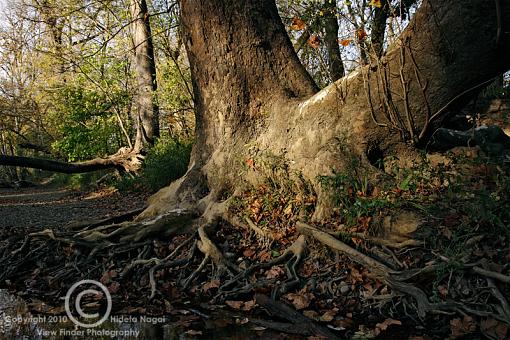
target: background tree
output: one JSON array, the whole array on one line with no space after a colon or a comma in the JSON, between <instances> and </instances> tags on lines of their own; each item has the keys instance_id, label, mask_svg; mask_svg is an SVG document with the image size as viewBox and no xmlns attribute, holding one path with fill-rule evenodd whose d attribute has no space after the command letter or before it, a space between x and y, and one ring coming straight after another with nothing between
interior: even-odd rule
<instances>
[{"instance_id":1,"label":"background tree","mask_svg":"<svg viewBox=\"0 0 510 340\"><path fill-rule=\"evenodd\" d=\"M155 60L149 16L146 0L131 0L130 6L133 23L133 40L135 55L135 64L137 84L137 88L135 96L135 107L133 111L133 120L136 133L134 149L137 152L141 151L144 145L150 145L154 144L154 139L159 136L159 111L156 96L157 85Z\"/></svg>"}]
</instances>

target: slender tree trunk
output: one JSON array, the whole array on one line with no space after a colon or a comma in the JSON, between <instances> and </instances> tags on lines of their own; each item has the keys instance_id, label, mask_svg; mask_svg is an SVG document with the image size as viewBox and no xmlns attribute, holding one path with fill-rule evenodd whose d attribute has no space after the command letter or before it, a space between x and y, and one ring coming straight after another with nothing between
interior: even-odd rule
<instances>
[{"instance_id":1,"label":"slender tree trunk","mask_svg":"<svg viewBox=\"0 0 510 340\"><path fill-rule=\"evenodd\" d=\"M133 23L133 39L135 55L135 66L137 81L137 88L135 96L135 105L132 114L133 121L136 132L134 148L137 151L141 151L145 146L154 144L154 139L159 136L159 111L155 93L157 89L155 61L148 9L147 4L145 0L131 0L130 6Z\"/></svg>"},{"instance_id":2,"label":"slender tree trunk","mask_svg":"<svg viewBox=\"0 0 510 340\"><path fill-rule=\"evenodd\" d=\"M339 48L338 37L338 32L339 28L337 14L336 1L325 0L324 11L325 42L328 53L329 61L329 70L332 81L336 81L344 76L344 66Z\"/></svg>"},{"instance_id":3,"label":"slender tree trunk","mask_svg":"<svg viewBox=\"0 0 510 340\"><path fill-rule=\"evenodd\" d=\"M371 53L372 57L376 59L381 57L384 50L384 42L386 27L386 22L388 18L389 11L388 4L386 0L381 0L381 7L376 7L372 23L371 38Z\"/></svg>"},{"instance_id":4,"label":"slender tree trunk","mask_svg":"<svg viewBox=\"0 0 510 340\"><path fill-rule=\"evenodd\" d=\"M425 0L412 21L394 46L390 46L379 67L364 66L317 93L317 88L298 60L279 17L274 1L225 0L205 1L181 0L182 20L185 32L185 42L191 66L196 105L197 138L188 173L180 180L162 190L151 199L151 205L138 219L143 219L177 207L197 207L205 213L213 211L216 203L239 192L244 186L260 183L267 176L274 176L277 169L296 184L309 182L320 196L314 218L321 219L328 215L327 198L322 192L316 177L348 170L349 160L358 159L360 169L373 179L379 172L373 165L389 155L406 156L399 151L408 149L410 144L425 140L449 110L463 105L470 98L469 94L497 75L510 67L510 37L506 34L498 44L496 40L497 25L495 3L482 0L467 2ZM502 4L503 31L508 32L510 20L510 2L505 0Z\"/></svg>"}]
</instances>

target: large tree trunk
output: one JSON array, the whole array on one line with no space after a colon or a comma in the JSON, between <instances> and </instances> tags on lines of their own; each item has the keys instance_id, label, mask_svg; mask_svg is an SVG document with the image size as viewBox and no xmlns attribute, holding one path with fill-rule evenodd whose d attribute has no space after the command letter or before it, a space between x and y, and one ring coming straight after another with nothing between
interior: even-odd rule
<instances>
[{"instance_id":1,"label":"large tree trunk","mask_svg":"<svg viewBox=\"0 0 510 340\"><path fill-rule=\"evenodd\" d=\"M133 39L135 55L135 68L137 79L137 90L135 96L135 105L133 113L133 119L136 132L135 143L134 148L137 152L142 150L145 146L153 144L155 138L159 136L159 110L155 96L155 91L157 90L156 73L154 54L152 38L147 4L145 0L131 0L130 6L133 23Z\"/></svg>"},{"instance_id":2,"label":"large tree trunk","mask_svg":"<svg viewBox=\"0 0 510 340\"><path fill-rule=\"evenodd\" d=\"M496 8L492 1L476 0L469 2L425 0L396 45L390 47L378 65L366 65L317 93L315 85L298 60L282 24L273 1L234 1L220 0L204 2L181 0L182 20L186 34L185 40L192 71L197 117L197 138L188 174L179 181L152 197L152 205L138 218L146 218L172 208L193 204L205 211L211 204L231 195L245 184L256 184L266 176L264 163L269 159L284 166L288 174L298 173L299 177L314 184L320 199L314 218L321 219L328 214L327 204L322 201L317 176L344 170L352 157L359 160L369 176L376 176L378 170L372 164L409 146L422 144L449 111L464 104L470 93L478 89L489 80L510 67L510 41L508 33L496 41L498 28ZM504 0L501 4L502 32L508 32L510 20L510 1Z\"/></svg>"}]
</instances>

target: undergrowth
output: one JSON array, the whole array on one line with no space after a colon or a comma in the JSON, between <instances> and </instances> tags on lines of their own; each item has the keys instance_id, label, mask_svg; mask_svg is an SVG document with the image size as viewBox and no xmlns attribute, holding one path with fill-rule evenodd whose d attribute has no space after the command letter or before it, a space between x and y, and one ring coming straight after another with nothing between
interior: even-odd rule
<instances>
[{"instance_id":1,"label":"undergrowth","mask_svg":"<svg viewBox=\"0 0 510 340\"><path fill-rule=\"evenodd\" d=\"M114 184L121 191L130 191L140 189L147 189L151 191L155 191L168 185L173 181L179 178L185 174L190 158L192 143L189 141L182 141L165 138L161 138L156 143L149 151L145 159L142 170L139 176L135 176L125 175Z\"/></svg>"}]
</instances>

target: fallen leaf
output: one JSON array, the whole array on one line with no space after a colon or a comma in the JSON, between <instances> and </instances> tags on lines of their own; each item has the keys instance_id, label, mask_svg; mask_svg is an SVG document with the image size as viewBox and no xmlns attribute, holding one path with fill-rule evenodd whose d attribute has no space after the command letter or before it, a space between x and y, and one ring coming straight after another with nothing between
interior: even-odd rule
<instances>
[{"instance_id":1,"label":"fallen leaf","mask_svg":"<svg viewBox=\"0 0 510 340\"><path fill-rule=\"evenodd\" d=\"M448 294L448 290L447 286L441 285L440 284L437 288L438 292L442 295L440 296L446 297Z\"/></svg>"},{"instance_id":2,"label":"fallen leaf","mask_svg":"<svg viewBox=\"0 0 510 340\"><path fill-rule=\"evenodd\" d=\"M118 275L117 271L113 270L109 270L104 273L103 274L100 280L101 283L105 285L109 284L112 280L112 279L117 277Z\"/></svg>"},{"instance_id":3,"label":"fallen leaf","mask_svg":"<svg viewBox=\"0 0 510 340\"><path fill-rule=\"evenodd\" d=\"M454 319L450 320L451 334L450 339L455 339L470 333L474 332L476 329L476 324L473 318L469 316L465 315L462 320L459 318Z\"/></svg>"},{"instance_id":4,"label":"fallen leaf","mask_svg":"<svg viewBox=\"0 0 510 340\"><path fill-rule=\"evenodd\" d=\"M282 268L277 266L272 266L266 273L266 277L267 279L271 279L276 278L284 274L285 274L285 272Z\"/></svg>"},{"instance_id":5,"label":"fallen leaf","mask_svg":"<svg viewBox=\"0 0 510 340\"><path fill-rule=\"evenodd\" d=\"M240 310L242 306L245 303L242 301L236 301L229 300L225 301L225 304L232 308L236 310Z\"/></svg>"},{"instance_id":6,"label":"fallen leaf","mask_svg":"<svg viewBox=\"0 0 510 340\"><path fill-rule=\"evenodd\" d=\"M361 273L355 268L351 268L350 275L349 273L350 280L352 283L363 282L363 278Z\"/></svg>"},{"instance_id":7,"label":"fallen leaf","mask_svg":"<svg viewBox=\"0 0 510 340\"><path fill-rule=\"evenodd\" d=\"M380 323L378 323L376 324L376 328L374 329L374 333L376 336L380 334L382 332L386 330L389 326L394 325L402 325L401 321L389 318Z\"/></svg>"},{"instance_id":8,"label":"fallen leaf","mask_svg":"<svg viewBox=\"0 0 510 340\"><path fill-rule=\"evenodd\" d=\"M254 250L250 248L249 248L245 250L244 249L243 256L247 258L251 258L254 254L255 256L255 250Z\"/></svg>"},{"instance_id":9,"label":"fallen leaf","mask_svg":"<svg viewBox=\"0 0 510 340\"><path fill-rule=\"evenodd\" d=\"M252 300L244 302L244 304L242 308L243 311L248 311L252 310L255 306L256 305L256 301L255 300Z\"/></svg>"},{"instance_id":10,"label":"fallen leaf","mask_svg":"<svg viewBox=\"0 0 510 340\"><path fill-rule=\"evenodd\" d=\"M108 291L113 294L115 294L120 288L120 283L114 281L114 282L111 283L108 287Z\"/></svg>"},{"instance_id":11,"label":"fallen leaf","mask_svg":"<svg viewBox=\"0 0 510 340\"><path fill-rule=\"evenodd\" d=\"M304 292L300 291L302 292L296 293L290 293L283 296L292 303L297 310L306 309L304 308L310 307L309 306L311 302L314 298L313 294Z\"/></svg>"},{"instance_id":12,"label":"fallen leaf","mask_svg":"<svg viewBox=\"0 0 510 340\"><path fill-rule=\"evenodd\" d=\"M320 318L320 321L327 322L331 322L337 314L338 310L339 309L336 308L329 310L324 313Z\"/></svg>"},{"instance_id":13,"label":"fallen leaf","mask_svg":"<svg viewBox=\"0 0 510 340\"><path fill-rule=\"evenodd\" d=\"M313 310L304 310L303 313L303 315L310 319L314 320L318 319L319 316L317 312Z\"/></svg>"},{"instance_id":14,"label":"fallen leaf","mask_svg":"<svg viewBox=\"0 0 510 340\"><path fill-rule=\"evenodd\" d=\"M212 280L212 281L205 283L202 287L204 293L210 290L210 289L217 288L220 286L220 280Z\"/></svg>"},{"instance_id":15,"label":"fallen leaf","mask_svg":"<svg viewBox=\"0 0 510 340\"><path fill-rule=\"evenodd\" d=\"M271 257L271 253L270 253L267 251L263 251L258 254L258 258L263 262L267 262Z\"/></svg>"},{"instance_id":16,"label":"fallen leaf","mask_svg":"<svg viewBox=\"0 0 510 340\"><path fill-rule=\"evenodd\" d=\"M505 324L494 319L487 319L485 320L481 320L480 325L480 329L483 334L492 339L501 340L506 339L509 332L509 327Z\"/></svg>"}]
</instances>

